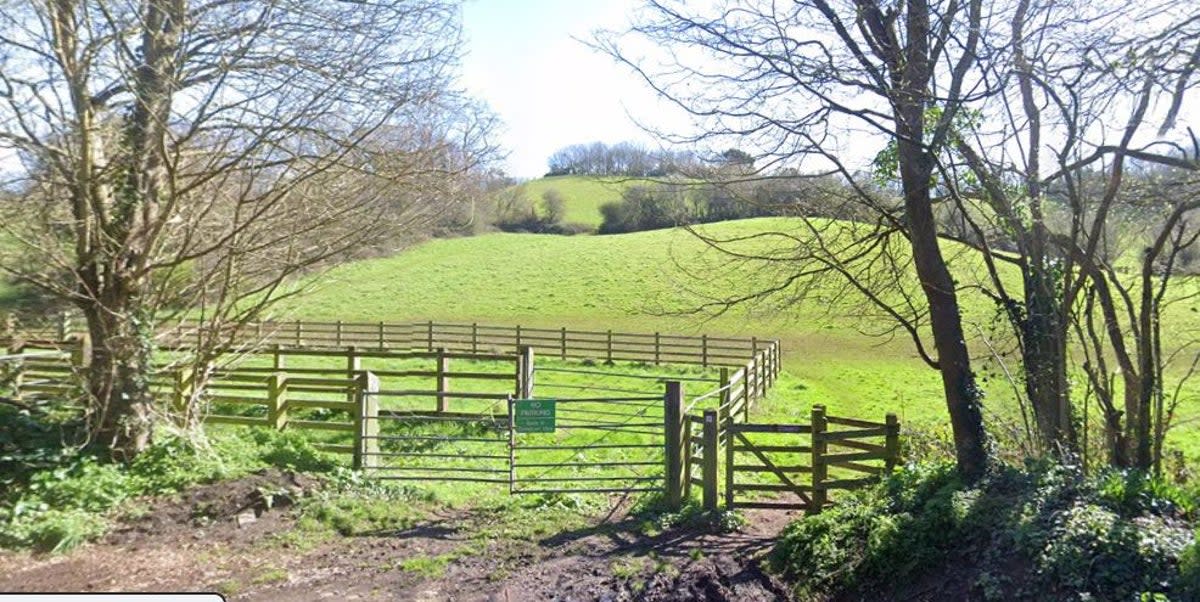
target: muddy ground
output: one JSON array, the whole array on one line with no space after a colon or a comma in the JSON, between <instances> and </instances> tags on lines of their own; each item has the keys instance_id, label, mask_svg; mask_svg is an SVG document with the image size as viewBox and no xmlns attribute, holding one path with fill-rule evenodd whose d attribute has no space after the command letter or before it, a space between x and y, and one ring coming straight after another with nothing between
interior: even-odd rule
<instances>
[{"instance_id":1,"label":"muddy ground","mask_svg":"<svg viewBox=\"0 0 1200 602\"><path fill-rule=\"evenodd\" d=\"M757 558L769 549L776 534L794 517L782 512L751 513L741 531L722 534L699 528L670 530L653 536L643 535L638 521L618 511L589 520L587 526L532 541L490 540L482 543L470 533L479 517L463 511L435 514L404 530L360 536L314 536L295 528L296 514L287 495L274 497L268 509L261 490L290 490L298 496L314 484L300 475L268 473L197 488L177 498L156 502L145 515L127 520L105 539L59 556L0 553L0 591L219 591L231 600L410 600L515 601L519 600L604 601L738 600L751 602L787 599L786 587L759 569ZM439 564L428 559L454 557Z\"/></svg>"}]
</instances>

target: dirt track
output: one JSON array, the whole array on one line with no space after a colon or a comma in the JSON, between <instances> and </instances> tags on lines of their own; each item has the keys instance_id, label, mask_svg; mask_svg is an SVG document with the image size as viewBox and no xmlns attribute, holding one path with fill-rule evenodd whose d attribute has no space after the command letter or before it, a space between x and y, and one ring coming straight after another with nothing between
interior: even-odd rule
<instances>
[{"instance_id":1,"label":"dirt track","mask_svg":"<svg viewBox=\"0 0 1200 602\"><path fill-rule=\"evenodd\" d=\"M295 516L286 506L263 511L253 523L237 526L233 517L256 504L255 494L266 481L279 486L279 474L200 488L180 499L126 525L104 540L62 556L0 555L0 591L221 591L230 600L563 600L713 600L757 601L786 599L784 588L759 570L754 558L768 549L773 538L791 517L780 513L751 514L748 528L731 535L696 530L673 530L651 537L641 535L636 521L623 516L597 518L585 528L557 534L537 541L488 541L482 549L456 558L433 572L400 567L407 560L429 558L458 549L469 542L472 517L468 512L432 517L410 528L395 532L304 541L303 531L293 530ZM219 519L206 526L196 526L195 514L214 510ZM288 486L303 487L307 484L289 475Z\"/></svg>"}]
</instances>

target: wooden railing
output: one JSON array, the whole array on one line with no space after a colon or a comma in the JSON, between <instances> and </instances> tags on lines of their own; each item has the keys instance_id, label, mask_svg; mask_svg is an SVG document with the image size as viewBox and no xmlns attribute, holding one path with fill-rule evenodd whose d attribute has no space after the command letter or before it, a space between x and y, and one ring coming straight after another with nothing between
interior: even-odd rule
<instances>
[{"instance_id":1,"label":"wooden railing","mask_svg":"<svg viewBox=\"0 0 1200 602\"><path fill-rule=\"evenodd\" d=\"M354 346L359 348L432 351L439 348L475 353L499 350L508 351L523 346L533 347L542 356L563 359L587 359L607 362L626 361L660 364L677 364L740 368L753 358L762 365L756 369L773 377L779 372L779 345L777 340L746 337L695 336L657 333L631 333L608 330L582 330L490 325L475 323L444 323L431 321L404 323L331 321L276 321L245 324L235 329L227 327L224 337L236 344L259 344L301 348L338 348ZM163 328L159 339L164 346L189 347L202 325L195 322L185 321Z\"/></svg>"}]
</instances>

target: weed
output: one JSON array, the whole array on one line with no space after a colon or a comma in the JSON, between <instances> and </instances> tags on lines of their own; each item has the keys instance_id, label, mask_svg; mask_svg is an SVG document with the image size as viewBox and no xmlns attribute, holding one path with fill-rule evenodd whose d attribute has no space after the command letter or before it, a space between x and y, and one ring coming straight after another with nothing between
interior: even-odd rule
<instances>
[{"instance_id":1,"label":"weed","mask_svg":"<svg viewBox=\"0 0 1200 602\"><path fill-rule=\"evenodd\" d=\"M1178 582L1181 599L1200 599L1200 534L1197 534L1193 541L1183 552L1180 556L1179 566L1180 576Z\"/></svg>"},{"instance_id":2,"label":"weed","mask_svg":"<svg viewBox=\"0 0 1200 602\"><path fill-rule=\"evenodd\" d=\"M266 547L287 549L302 553L310 551L314 549L329 538L334 531L320 523L314 521L304 526L298 525L296 528L273 534L266 539L264 543Z\"/></svg>"},{"instance_id":3,"label":"weed","mask_svg":"<svg viewBox=\"0 0 1200 602\"><path fill-rule=\"evenodd\" d=\"M345 536L386 533L399 531L413 526L421 516L410 504L397 504L395 499L383 499L357 494L337 494L317 498L304 504L301 511L302 526L309 530L318 525L332 529Z\"/></svg>"},{"instance_id":4,"label":"weed","mask_svg":"<svg viewBox=\"0 0 1200 602\"><path fill-rule=\"evenodd\" d=\"M230 579L221 582L216 585L214 589L219 593L227 597L232 597L238 594L242 590L242 586L241 582L235 579Z\"/></svg>"},{"instance_id":5,"label":"weed","mask_svg":"<svg viewBox=\"0 0 1200 602\"><path fill-rule=\"evenodd\" d=\"M287 581L289 577L288 572L281 568L274 568L265 571L254 577L251 583L254 585L263 585Z\"/></svg>"},{"instance_id":6,"label":"weed","mask_svg":"<svg viewBox=\"0 0 1200 602\"><path fill-rule=\"evenodd\" d=\"M404 571L415 574L427 579L433 579L441 577L444 573L447 566L455 557L450 554L435 556L417 556L405 559L399 563L399 567Z\"/></svg>"},{"instance_id":7,"label":"weed","mask_svg":"<svg viewBox=\"0 0 1200 602\"><path fill-rule=\"evenodd\" d=\"M610 571L613 576L620 579L628 581L638 576L644 572L646 568L646 564L644 558L626 557L621 557L612 561L610 565Z\"/></svg>"}]
</instances>

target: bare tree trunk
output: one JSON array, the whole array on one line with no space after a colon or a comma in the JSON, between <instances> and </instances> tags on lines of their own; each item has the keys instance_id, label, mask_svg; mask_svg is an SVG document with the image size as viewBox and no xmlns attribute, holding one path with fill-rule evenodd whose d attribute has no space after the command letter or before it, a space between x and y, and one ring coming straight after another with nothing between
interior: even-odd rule
<instances>
[{"instance_id":1,"label":"bare tree trunk","mask_svg":"<svg viewBox=\"0 0 1200 602\"><path fill-rule=\"evenodd\" d=\"M938 368L942 378L945 397L955 441L956 457L960 472L970 481L984 475L988 464L987 439L983 424L981 405L981 394L970 366L970 357L966 343L954 282L941 252L929 195L929 172L915 167L901 168L904 180L906 214L909 219L911 241L917 272L930 307L930 319L938 355ZM913 145L903 142L899 146L902 156L907 153L916 160L901 163L931 163L927 154Z\"/></svg>"},{"instance_id":2,"label":"bare tree trunk","mask_svg":"<svg viewBox=\"0 0 1200 602\"><path fill-rule=\"evenodd\" d=\"M97 443L110 449L114 459L127 461L150 445L152 436L154 400L150 389L149 376L152 372L152 325L140 316L134 319L112 310L122 307L111 301L80 305L87 322L91 346L87 371L87 393L91 399L92 415L92 429Z\"/></svg>"},{"instance_id":3,"label":"bare tree trunk","mask_svg":"<svg viewBox=\"0 0 1200 602\"><path fill-rule=\"evenodd\" d=\"M971 368L954 281L941 250L931 197L931 177L936 165L931 150L925 145L927 86L935 69L930 57L930 8L924 0L908 0L904 24L908 45L902 49L893 43L890 70L899 167L915 267L929 306L930 319L947 406L955 441L956 459L960 473L969 481L982 477L988 466L987 438L982 421L981 394ZM877 6L873 5L873 27L883 31Z\"/></svg>"},{"instance_id":4,"label":"bare tree trunk","mask_svg":"<svg viewBox=\"0 0 1200 602\"><path fill-rule=\"evenodd\" d=\"M925 118L922 90L917 88L927 80L929 65L914 64L913 56L924 58L923 53L915 52L909 55L910 64L904 77L894 74L899 96L896 106L899 166L915 267L929 306L930 318L947 407L954 436L957 462L961 474L968 480L975 480L984 474L988 465L987 439L982 420L981 394L970 366L970 357L965 338L955 284L941 251L935 217L932 209L930 180L934 165L933 157L923 145ZM927 6L910 6L910 40L926 41L923 31L912 35L913 21L928 20ZM914 77L912 71L925 72Z\"/></svg>"},{"instance_id":5,"label":"bare tree trunk","mask_svg":"<svg viewBox=\"0 0 1200 602\"><path fill-rule=\"evenodd\" d=\"M1054 454L1065 457L1074 454L1078 449L1069 396L1069 389L1066 377L1067 358L1065 345L1066 333L1064 316L1044 266L1031 266L1025 277L1025 315L1021 323L1026 394L1034 411L1040 439Z\"/></svg>"}]
</instances>

